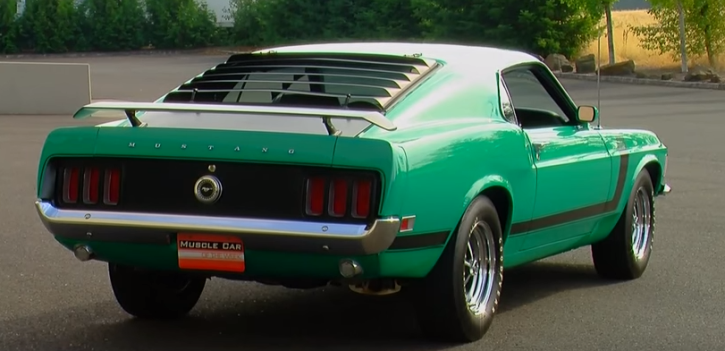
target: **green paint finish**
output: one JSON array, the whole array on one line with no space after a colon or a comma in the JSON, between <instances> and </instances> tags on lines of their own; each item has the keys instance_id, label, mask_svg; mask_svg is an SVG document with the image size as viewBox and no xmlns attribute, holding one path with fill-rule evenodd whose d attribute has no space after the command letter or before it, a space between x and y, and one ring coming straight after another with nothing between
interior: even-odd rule
<instances>
[{"instance_id":1,"label":"green paint finish","mask_svg":"<svg viewBox=\"0 0 725 351\"><path fill-rule=\"evenodd\" d=\"M389 142L382 140L345 137L338 137L333 162L334 167L350 169L372 169L381 172L383 183L381 200L382 205L379 212L379 216L400 216L402 193L405 188L405 181L406 161L403 149L392 146Z\"/></svg>"},{"instance_id":2,"label":"green paint finish","mask_svg":"<svg viewBox=\"0 0 725 351\"><path fill-rule=\"evenodd\" d=\"M257 162L294 163L327 166L331 165L336 139L328 136L297 134L216 130L203 130L172 128L99 128L96 155L105 156L161 158L177 158ZM128 146L133 142L133 147Z\"/></svg>"},{"instance_id":3,"label":"green paint finish","mask_svg":"<svg viewBox=\"0 0 725 351\"><path fill-rule=\"evenodd\" d=\"M98 128L82 126L83 127L65 127L56 129L50 132L46 139L40 155L37 179L36 196L40 196L42 180L47 176L45 168L48 160L51 156L68 156L81 157L93 155L97 138Z\"/></svg>"},{"instance_id":4,"label":"green paint finish","mask_svg":"<svg viewBox=\"0 0 725 351\"><path fill-rule=\"evenodd\" d=\"M101 128L83 127L58 129L49 135L41 155L38 182L41 189L43 168L51 156L103 156L219 160L246 162L269 162L377 170L384 180L380 216L416 216L414 231L400 233L398 237L453 231L473 198L487 190L508 194L497 204L508 216L504 255L507 268L553 255L601 240L610 232L618 220L639 171L653 162L660 171L656 185L664 184L667 150L654 133L640 130L597 129L587 124L523 130L505 119L501 104L503 94L499 89L498 73L513 65L537 65L546 69L538 60L526 54L497 49L429 44L402 44L359 43L355 44L332 44L274 48L278 52L347 52L403 55L418 54L435 60L441 65L385 112L385 116L397 125L397 131L388 131L372 126L356 137L220 130L203 130L172 128L132 128L124 121L106 122ZM261 277L291 276L334 278L339 276L337 264L343 257L298 253L250 251L246 253L249 275ZM423 277L432 269L445 247L440 243L432 246L403 250L387 250L375 255L354 257L364 265L366 277ZM91 242L92 246L104 260L161 269L177 269L175 245L152 245ZM563 105L575 106L572 100L562 91ZM68 248L80 242L57 239ZM622 156L626 172L619 184ZM563 89L553 76L552 89Z\"/></svg>"},{"instance_id":5,"label":"green paint finish","mask_svg":"<svg viewBox=\"0 0 725 351\"><path fill-rule=\"evenodd\" d=\"M602 138L597 131L571 126L528 130L527 134L534 148L539 150L539 157L534 160L537 175L535 203L532 218L541 218L575 210L604 203L608 198L613 178L611 173L612 161ZM585 220L564 228L552 228L541 231L533 229L537 234L525 243L523 249L541 246L541 239L535 239L542 236L544 241L555 242L587 234L591 232L597 221ZM573 192L567 189L578 189Z\"/></svg>"},{"instance_id":6,"label":"green paint finish","mask_svg":"<svg viewBox=\"0 0 725 351\"><path fill-rule=\"evenodd\" d=\"M98 260L103 261L142 267L160 270L178 270L177 251L175 245L157 245L126 243L102 242L93 242L74 240L61 237L55 236L55 240L65 247L70 250L79 245L87 245L93 250L96 255Z\"/></svg>"},{"instance_id":7,"label":"green paint finish","mask_svg":"<svg viewBox=\"0 0 725 351\"><path fill-rule=\"evenodd\" d=\"M380 269L380 275L383 277L397 277L420 278L425 277L434 266L438 260L445 246L441 245L435 247L431 247L423 249L405 250L392 252L390 251L384 252L379 255Z\"/></svg>"}]
</instances>

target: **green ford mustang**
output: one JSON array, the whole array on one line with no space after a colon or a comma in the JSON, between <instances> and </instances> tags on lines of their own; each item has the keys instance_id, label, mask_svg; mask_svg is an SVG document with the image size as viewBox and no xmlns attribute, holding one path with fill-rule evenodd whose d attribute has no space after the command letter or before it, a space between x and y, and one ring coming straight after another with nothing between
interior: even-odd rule
<instances>
[{"instance_id":1,"label":"green ford mustang","mask_svg":"<svg viewBox=\"0 0 725 351\"><path fill-rule=\"evenodd\" d=\"M215 277L303 288L337 285L365 294L405 293L416 307L420 327L428 337L469 343L485 336L498 306L504 270L590 244L596 272L608 279L635 279L643 274L651 254L655 220L655 197L671 191L665 183L667 147L650 131L599 128L597 108L576 105L548 68L533 55L486 47L391 43L352 43L293 46L233 55L152 103L96 102L81 108L74 118L95 117L116 118L100 125L59 128L48 135L39 162L36 208L41 220L57 241L81 259L108 262L111 286L121 308L139 318L183 317L195 306L208 278Z\"/></svg>"}]
</instances>

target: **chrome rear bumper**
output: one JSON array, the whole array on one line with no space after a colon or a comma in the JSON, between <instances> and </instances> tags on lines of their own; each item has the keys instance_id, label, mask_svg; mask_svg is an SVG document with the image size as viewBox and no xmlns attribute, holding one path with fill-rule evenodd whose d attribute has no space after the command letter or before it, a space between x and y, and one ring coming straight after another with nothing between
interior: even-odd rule
<instances>
[{"instance_id":1,"label":"chrome rear bumper","mask_svg":"<svg viewBox=\"0 0 725 351\"><path fill-rule=\"evenodd\" d=\"M170 244L174 234L181 232L194 233L223 233L241 237L247 249L345 255L363 255L379 253L390 247L399 232L400 220L396 217L378 219L371 225L329 223L241 218L173 215L165 214L59 209L48 202L38 200L35 204L42 222L52 234L63 238L92 241L157 244Z\"/></svg>"}]
</instances>

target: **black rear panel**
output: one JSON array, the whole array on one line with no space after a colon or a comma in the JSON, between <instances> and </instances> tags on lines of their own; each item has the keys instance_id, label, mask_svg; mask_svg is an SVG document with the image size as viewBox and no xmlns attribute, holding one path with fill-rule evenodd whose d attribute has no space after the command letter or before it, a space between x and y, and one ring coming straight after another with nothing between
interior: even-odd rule
<instances>
[{"instance_id":1,"label":"black rear panel","mask_svg":"<svg viewBox=\"0 0 725 351\"><path fill-rule=\"evenodd\" d=\"M307 178L317 176L353 179L371 179L373 183L370 217L362 219L352 218L349 214L341 218L326 215L316 216L314 220L319 221L351 223L371 223L378 211L380 187L380 177L375 171L341 170L323 167L203 161L114 158L84 158L80 159L56 158L51 161L51 166L57 170L66 167L121 167L121 185L120 198L117 205L106 205L102 203L94 205L85 204L81 201L75 204L67 204L62 201L62 172L56 172L54 203L58 208L73 209L90 209L126 212L139 212L173 214L296 220L314 219L305 216L305 191ZM203 204L195 198L194 189L196 181L204 175L215 175L223 185L222 197L215 204ZM210 172L209 167L212 163L215 167L214 172ZM101 185L101 197L104 190Z\"/></svg>"}]
</instances>

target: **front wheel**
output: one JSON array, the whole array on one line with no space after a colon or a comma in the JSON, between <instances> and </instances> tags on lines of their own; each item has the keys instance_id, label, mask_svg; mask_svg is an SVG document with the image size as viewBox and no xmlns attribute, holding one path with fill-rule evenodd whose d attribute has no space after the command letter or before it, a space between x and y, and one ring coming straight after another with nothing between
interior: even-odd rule
<instances>
[{"instance_id":1,"label":"front wheel","mask_svg":"<svg viewBox=\"0 0 725 351\"><path fill-rule=\"evenodd\" d=\"M592 245L592 255L595 268L599 275L607 279L629 280L638 278L644 273L650 258L654 238L655 216L654 188L648 171L642 170L635 180L629 199L621 216L615 227L606 239Z\"/></svg>"},{"instance_id":2,"label":"front wheel","mask_svg":"<svg viewBox=\"0 0 725 351\"><path fill-rule=\"evenodd\" d=\"M205 286L206 278L191 277L179 272L162 272L141 270L131 267L109 263L109 276L113 291L117 301L124 311L136 317L146 319L166 319L182 317L191 311L198 301Z\"/></svg>"},{"instance_id":3,"label":"front wheel","mask_svg":"<svg viewBox=\"0 0 725 351\"><path fill-rule=\"evenodd\" d=\"M488 198L482 196L475 199L469 207L433 270L420 284L413 287L418 322L425 335L438 340L465 343L480 340L491 326L499 301L503 275L502 253L503 255L502 227L495 207Z\"/></svg>"}]
</instances>

